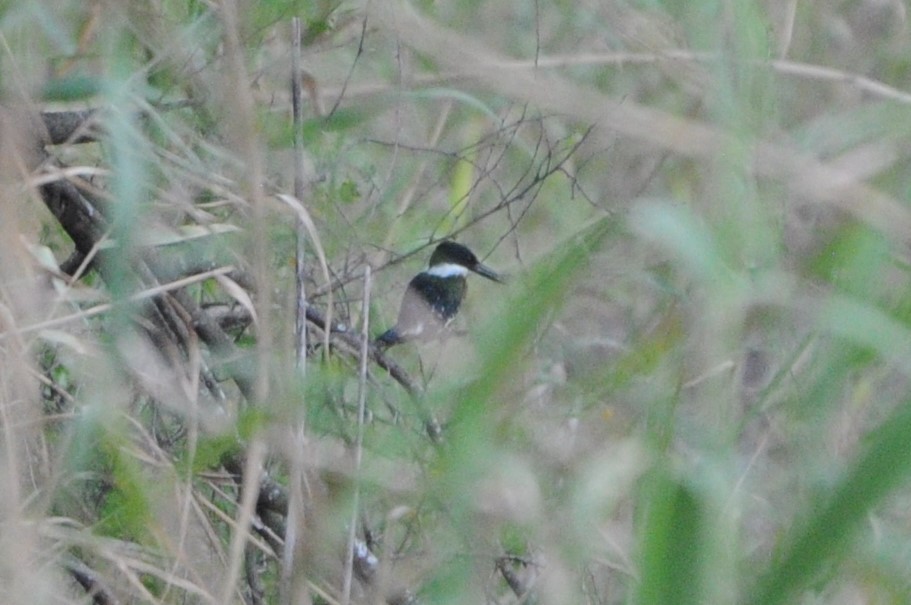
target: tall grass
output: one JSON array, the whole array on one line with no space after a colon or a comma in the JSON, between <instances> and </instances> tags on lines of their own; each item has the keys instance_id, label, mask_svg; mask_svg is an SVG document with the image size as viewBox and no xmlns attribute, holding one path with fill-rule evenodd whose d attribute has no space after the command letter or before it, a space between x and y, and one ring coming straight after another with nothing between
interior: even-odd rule
<instances>
[{"instance_id":1,"label":"tall grass","mask_svg":"<svg viewBox=\"0 0 911 605\"><path fill-rule=\"evenodd\" d=\"M0 277L0 603L747 603L902 603L911 601L907 485L911 460L908 210L908 27L902 2L764 3L754 1L509 3L163 2L110 4L24 1L0 7L3 112ZM439 239L454 237L510 278L504 287L473 278L453 335L442 342L404 345L370 356L366 375L360 372L362 322L376 335L393 322L403 289ZM294 361L295 257L298 237L306 238L310 337L304 374ZM309 110L296 134L290 118L291 17L300 16ZM99 110L69 141L37 145L34 127L44 110ZM76 183L95 223L89 228L54 208L46 182ZM295 175L306 180L301 215L291 209ZM306 142L303 169L292 159L295 134ZM310 233L296 232L303 214L313 221ZM365 298L363 280L369 264L373 287Z\"/></svg>"}]
</instances>

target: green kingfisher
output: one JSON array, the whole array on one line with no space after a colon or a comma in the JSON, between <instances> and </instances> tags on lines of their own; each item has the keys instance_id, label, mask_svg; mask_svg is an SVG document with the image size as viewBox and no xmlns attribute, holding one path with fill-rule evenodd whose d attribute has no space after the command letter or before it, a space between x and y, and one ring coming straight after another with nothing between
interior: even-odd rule
<instances>
[{"instance_id":1,"label":"green kingfisher","mask_svg":"<svg viewBox=\"0 0 911 605\"><path fill-rule=\"evenodd\" d=\"M470 271L499 283L503 282L502 278L492 270L479 262L474 253L463 245L450 241L443 241L436 248L431 256L428 268L415 276L409 283L402 301L396 325L376 338L376 346L385 347L413 340L431 340L440 336L458 312L467 290L466 274Z\"/></svg>"}]
</instances>

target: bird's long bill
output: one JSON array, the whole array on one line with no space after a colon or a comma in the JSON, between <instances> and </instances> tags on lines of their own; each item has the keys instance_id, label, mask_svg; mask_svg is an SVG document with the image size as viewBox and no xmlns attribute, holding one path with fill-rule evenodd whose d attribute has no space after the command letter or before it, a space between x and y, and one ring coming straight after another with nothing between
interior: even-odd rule
<instances>
[{"instance_id":1,"label":"bird's long bill","mask_svg":"<svg viewBox=\"0 0 911 605\"><path fill-rule=\"evenodd\" d=\"M488 267L480 263L479 263L471 270L480 275L498 283L504 283L504 278Z\"/></svg>"}]
</instances>

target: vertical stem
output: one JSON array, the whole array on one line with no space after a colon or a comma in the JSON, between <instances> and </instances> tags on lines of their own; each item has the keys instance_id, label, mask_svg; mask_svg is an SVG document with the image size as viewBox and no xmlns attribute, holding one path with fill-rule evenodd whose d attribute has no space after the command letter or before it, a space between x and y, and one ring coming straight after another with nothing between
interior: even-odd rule
<instances>
[{"instance_id":1,"label":"vertical stem","mask_svg":"<svg viewBox=\"0 0 911 605\"><path fill-rule=\"evenodd\" d=\"M261 405L268 401L270 384L272 341L270 314L271 273L268 269L267 252L267 231L265 225L265 201L263 193L263 160L260 145L261 140L255 122L255 107L246 66L246 59L241 39L237 0L222 0L220 13L224 31L225 56L228 68L223 86L237 93L225 100L226 119L225 131L245 168L242 175L242 192L250 201L252 219L251 238L252 244L252 265L255 273L259 321L256 337L257 371L250 405ZM261 435L256 434L250 439L244 471L242 499L230 545L228 568L225 577L220 603L231 603L239 576L260 486L262 467L268 449Z\"/></svg>"},{"instance_id":2,"label":"vertical stem","mask_svg":"<svg viewBox=\"0 0 911 605\"><path fill-rule=\"evenodd\" d=\"M300 56L301 52L300 42L301 34L300 18L294 17L292 21L292 78L291 78L294 163L294 195L302 204L305 192L304 157L302 125L302 97ZM302 374L305 372L305 365L307 340L306 329L306 312L307 302L305 286L305 226L299 218L297 224L296 277L296 300L295 343L298 367Z\"/></svg>"},{"instance_id":3,"label":"vertical stem","mask_svg":"<svg viewBox=\"0 0 911 605\"><path fill-rule=\"evenodd\" d=\"M341 605L349 605L351 592L359 502L360 481L363 447L363 440L366 410L367 376L367 367L370 338L369 333L369 311L371 287L371 270L368 264L365 268L364 282L362 338L360 354L359 373L357 430L355 446L354 493L352 501L352 512L349 524L349 531L346 556L343 591L341 601Z\"/></svg>"},{"instance_id":4,"label":"vertical stem","mask_svg":"<svg viewBox=\"0 0 911 605\"><path fill-rule=\"evenodd\" d=\"M261 437L255 436L248 447L243 472L241 492L241 500L236 516L236 523L234 532L231 538L229 549L229 566L219 603L233 603L232 595L234 594L247 542L250 536L250 528L255 512L256 504L260 489L260 480L267 451L267 445Z\"/></svg>"},{"instance_id":5,"label":"vertical stem","mask_svg":"<svg viewBox=\"0 0 911 605\"><path fill-rule=\"evenodd\" d=\"M295 571L300 565L298 531L303 526L304 512L304 465L303 454L305 423L303 410L305 402L301 401L300 420L292 425L290 439L292 450L289 454L289 501L282 557L282 569L280 581L280 602L284 605L308 602L305 581L295 581ZM291 82L292 104L292 125L294 133L294 196L302 203L304 188L302 121L301 66L301 30L300 19L296 17L292 19L292 67ZM295 324L295 337L294 341L296 364L302 382L306 371L307 343L306 314L307 302L305 284L305 238L306 228L298 213L296 229L295 283L296 287Z\"/></svg>"}]
</instances>

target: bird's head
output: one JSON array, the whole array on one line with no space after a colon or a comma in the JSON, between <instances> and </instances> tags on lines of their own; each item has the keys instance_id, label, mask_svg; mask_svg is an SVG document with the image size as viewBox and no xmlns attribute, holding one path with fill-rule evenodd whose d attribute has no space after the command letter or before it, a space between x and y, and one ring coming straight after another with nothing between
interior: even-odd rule
<instances>
[{"instance_id":1,"label":"bird's head","mask_svg":"<svg viewBox=\"0 0 911 605\"><path fill-rule=\"evenodd\" d=\"M460 244L450 241L443 241L436 248L431 256L427 273L441 277L447 277L459 275L464 276L470 271L496 282L503 283L503 278L490 268L482 264L471 250Z\"/></svg>"}]
</instances>

